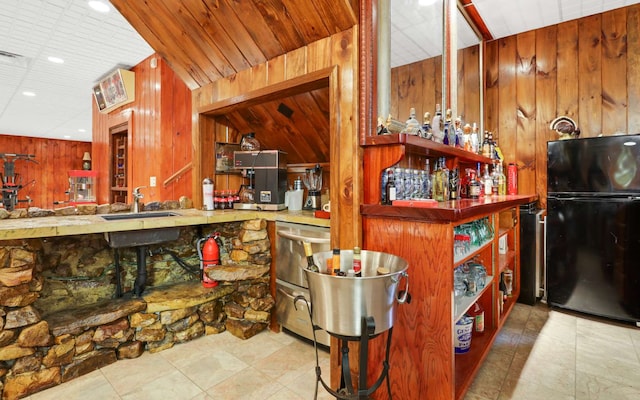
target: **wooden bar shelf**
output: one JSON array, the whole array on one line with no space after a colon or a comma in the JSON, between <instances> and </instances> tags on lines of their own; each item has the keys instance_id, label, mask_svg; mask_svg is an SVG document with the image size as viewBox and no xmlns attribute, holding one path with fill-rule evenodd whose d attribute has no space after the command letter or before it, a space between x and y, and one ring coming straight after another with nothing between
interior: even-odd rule
<instances>
[{"instance_id":1,"label":"wooden bar shelf","mask_svg":"<svg viewBox=\"0 0 640 400\"><path fill-rule=\"evenodd\" d=\"M517 215L519 205L536 200L536 195L488 196L478 199L463 199L441 202L436 207L428 208L400 207L380 204L381 175L385 169L395 165L406 168L421 168L427 158L446 157L448 166L460 166L492 163L488 158L410 135L396 134L366 137L364 146L365 190L365 204L361 205L364 249L391 253L408 260L412 303L399 307L390 352L390 366L402 372L390 373L393 398L412 399L419 393L421 398L434 399L462 399L516 301L519 294L519 221L513 220L509 226L500 226L500 214ZM456 302L454 298L453 275L455 267L473 259L484 265L487 273L487 285L476 295ZM466 354L454 355L454 328L456 320L466 313L476 302L484 309L485 327L484 334L472 337L471 347ZM493 237L464 255L454 254L454 229L461 224L487 218L493 232ZM499 313L499 287L502 272L507 268L513 270L513 292ZM369 357L369 365L380 365L385 350L374 344ZM499 240L507 240L508 254L499 254ZM370 369L368 379L374 379L377 371Z\"/></svg>"}]
</instances>

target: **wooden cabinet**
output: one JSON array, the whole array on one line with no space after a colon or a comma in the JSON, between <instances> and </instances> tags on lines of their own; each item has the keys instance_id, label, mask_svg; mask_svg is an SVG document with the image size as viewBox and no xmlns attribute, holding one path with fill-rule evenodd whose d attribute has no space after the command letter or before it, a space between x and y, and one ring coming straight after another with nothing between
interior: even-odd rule
<instances>
[{"instance_id":1,"label":"wooden cabinet","mask_svg":"<svg viewBox=\"0 0 640 400\"><path fill-rule=\"evenodd\" d=\"M111 178L111 203L119 202L127 204L128 182L127 167L128 161L127 130L122 132L114 133L112 139L112 153Z\"/></svg>"},{"instance_id":2,"label":"wooden cabinet","mask_svg":"<svg viewBox=\"0 0 640 400\"><path fill-rule=\"evenodd\" d=\"M447 163L453 166L489 162L486 158L415 137L403 135L389 135L394 137L371 137L371 142L365 148L365 180L371 186L365 189L365 198L370 202L361 206L363 225L363 248L397 255L407 260L409 265L411 303L398 305L398 316L394 325L390 356L390 375L393 398L407 398L450 399L462 398L516 301L519 291L519 267L518 206L535 198L527 195L487 197L475 200L469 199L441 202L434 208L418 208L379 205L381 173L384 169L397 163L409 167L422 164L424 157L447 157ZM474 257L484 265L492 278L487 286L474 297L457 304L454 298L454 268ZM485 331L483 335L472 337L470 351L456 356L454 352L455 321L477 301L485 309ZM456 256L454 250L454 230L460 225L476 221L485 217L494 231L493 237L464 256ZM384 357L385 332L382 339L376 339L369 353L369 384L378 376ZM498 311L500 274L508 268L514 272L512 296L507 299L502 312ZM500 237L507 241L509 249L506 254L499 254ZM375 393L373 397L383 399L386 394ZM505 222L512 215L517 219Z\"/></svg>"}]
</instances>

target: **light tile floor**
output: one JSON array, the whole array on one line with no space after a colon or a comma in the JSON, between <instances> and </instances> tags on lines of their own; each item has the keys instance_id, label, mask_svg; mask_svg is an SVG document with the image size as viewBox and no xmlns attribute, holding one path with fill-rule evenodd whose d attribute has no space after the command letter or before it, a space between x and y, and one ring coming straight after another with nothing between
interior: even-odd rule
<instances>
[{"instance_id":1,"label":"light tile floor","mask_svg":"<svg viewBox=\"0 0 640 400\"><path fill-rule=\"evenodd\" d=\"M120 361L81 377L30 396L30 400L66 399L122 400L228 400L308 400L314 398L315 378L315 354L313 346L284 333L264 332L246 341L238 339L228 333L206 336L155 354L146 353L137 359ZM544 304L533 307L517 304L466 395L465 400L592 399L615 400L640 399L640 329L606 322L548 309ZM323 379L328 380L329 354L319 351ZM320 387L318 400L334 399Z\"/></svg>"}]
</instances>

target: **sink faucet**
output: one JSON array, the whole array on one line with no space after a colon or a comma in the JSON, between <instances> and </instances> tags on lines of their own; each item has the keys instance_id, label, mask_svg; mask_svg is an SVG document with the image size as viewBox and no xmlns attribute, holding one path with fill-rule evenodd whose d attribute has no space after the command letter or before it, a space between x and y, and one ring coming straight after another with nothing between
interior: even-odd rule
<instances>
[{"instance_id":1,"label":"sink faucet","mask_svg":"<svg viewBox=\"0 0 640 400\"><path fill-rule=\"evenodd\" d=\"M140 211L140 206L139 201L145 196L139 191L142 189L148 187L146 186L140 186L135 188L134 187L133 194L134 201L133 208L134 206L133 211L135 213L139 213Z\"/></svg>"}]
</instances>

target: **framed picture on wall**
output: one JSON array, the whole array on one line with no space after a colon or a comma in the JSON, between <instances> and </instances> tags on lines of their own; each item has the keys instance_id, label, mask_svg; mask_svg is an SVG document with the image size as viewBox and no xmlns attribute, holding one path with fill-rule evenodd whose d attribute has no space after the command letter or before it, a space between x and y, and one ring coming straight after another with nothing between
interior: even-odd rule
<instances>
[{"instance_id":1,"label":"framed picture on wall","mask_svg":"<svg viewBox=\"0 0 640 400\"><path fill-rule=\"evenodd\" d=\"M135 98L135 81L134 72L121 69L117 69L108 75L93 87L93 93L98 109L102 112L107 112L117 107L133 102Z\"/></svg>"}]
</instances>

